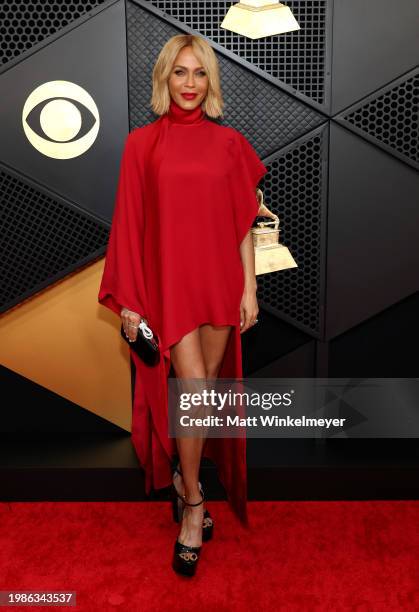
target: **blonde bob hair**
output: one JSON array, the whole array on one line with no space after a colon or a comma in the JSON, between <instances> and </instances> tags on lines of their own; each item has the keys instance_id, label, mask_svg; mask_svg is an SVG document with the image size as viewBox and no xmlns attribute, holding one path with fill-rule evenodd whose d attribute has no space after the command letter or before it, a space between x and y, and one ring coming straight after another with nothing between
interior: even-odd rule
<instances>
[{"instance_id":1,"label":"blonde bob hair","mask_svg":"<svg viewBox=\"0 0 419 612\"><path fill-rule=\"evenodd\" d=\"M202 110L210 117L215 118L223 116L222 110L224 106L221 92L218 60L212 48L205 39L199 36L190 34L180 34L172 37L165 43L160 52L153 69L152 78L152 88L151 107L156 114L161 115L168 112L171 98L168 85L168 80L178 53L186 46L191 46L194 54L204 68L208 77L208 89L207 94L201 105Z\"/></svg>"}]
</instances>

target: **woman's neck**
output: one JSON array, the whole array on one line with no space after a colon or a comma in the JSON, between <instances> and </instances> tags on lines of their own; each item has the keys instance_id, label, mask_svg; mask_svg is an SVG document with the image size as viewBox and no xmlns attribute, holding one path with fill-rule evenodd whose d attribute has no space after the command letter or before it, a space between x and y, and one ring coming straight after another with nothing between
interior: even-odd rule
<instances>
[{"instance_id":1,"label":"woman's neck","mask_svg":"<svg viewBox=\"0 0 419 612\"><path fill-rule=\"evenodd\" d=\"M205 118L205 114L200 105L192 109L184 109L171 98L169 108L167 115L171 122L179 124L198 124L202 122Z\"/></svg>"}]
</instances>

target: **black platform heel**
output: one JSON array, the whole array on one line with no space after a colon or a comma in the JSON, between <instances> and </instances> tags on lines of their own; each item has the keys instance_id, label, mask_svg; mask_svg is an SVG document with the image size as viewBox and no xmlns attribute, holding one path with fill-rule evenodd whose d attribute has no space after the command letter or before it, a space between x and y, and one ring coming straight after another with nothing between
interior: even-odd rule
<instances>
[{"instance_id":1,"label":"black platform heel","mask_svg":"<svg viewBox=\"0 0 419 612\"><path fill-rule=\"evenodd\" d=\"M184 505L184 499L177 491L173 482L172 493L172 508L173 520L178 523L182 520ZM202 540L206 542L212 539L213 536L214 522L207 508L204 512ZM174 466L174 473L182 476L182 472L180 471L179 466ZM198 484L201 495L204 497L204 492L200 481Z\"/></svg>"},{"instance_id":2,"label":"black platform heel","mask_svg":"<svg viewBox=\"0 0 419 612\"><path fill-rule=\"evenodd\" d=\"M176 538L172 563L172 567L175 572L187 576L192 576L195 574L202 546L194 547L185 545L181 543ZM202 498L200 502L194 503L187 503L184 498L182 504L195 507L203 504L204 498L201 491Z\"/></svg>"}]
</instances>

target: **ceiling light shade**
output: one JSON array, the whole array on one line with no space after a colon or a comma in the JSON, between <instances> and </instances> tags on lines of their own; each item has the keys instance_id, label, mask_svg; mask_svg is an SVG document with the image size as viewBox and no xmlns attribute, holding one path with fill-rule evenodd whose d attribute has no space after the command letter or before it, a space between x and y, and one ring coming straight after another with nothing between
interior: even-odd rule
<instances>
[{"instance_id":1,"label":"ceiling light shade","mask_svg":"<svg viewBox=\"0 0 419 612\"><path fill-rule=\"evenodd\" d=\"M293 15L290 8L280 3L279 0L244 0L230 7L220 27L242 35L252 39L256 39L301 29Z\"/></svg>"}]
</instances>

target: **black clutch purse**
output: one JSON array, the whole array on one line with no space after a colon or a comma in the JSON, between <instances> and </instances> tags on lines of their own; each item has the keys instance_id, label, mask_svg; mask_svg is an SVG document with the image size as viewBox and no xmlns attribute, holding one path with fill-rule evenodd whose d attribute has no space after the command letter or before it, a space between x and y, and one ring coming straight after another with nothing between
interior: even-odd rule
<instances>
[{"instance_id":1,"label":"black clutch purse","mask_svg":"<svg viewBox=\"0 0 419 612\"><path fill-rule=\"evenodd\" d=\"M160 359L160 354L157 337L155 337L151 329L147 325L144 320L141 320L138 329L136 340L132 342L129 339L125 334L123 324L121 324L121 334L124 339L135 352L147 365L152 366L156 365Z\"/></svg>"}]
</instances>

